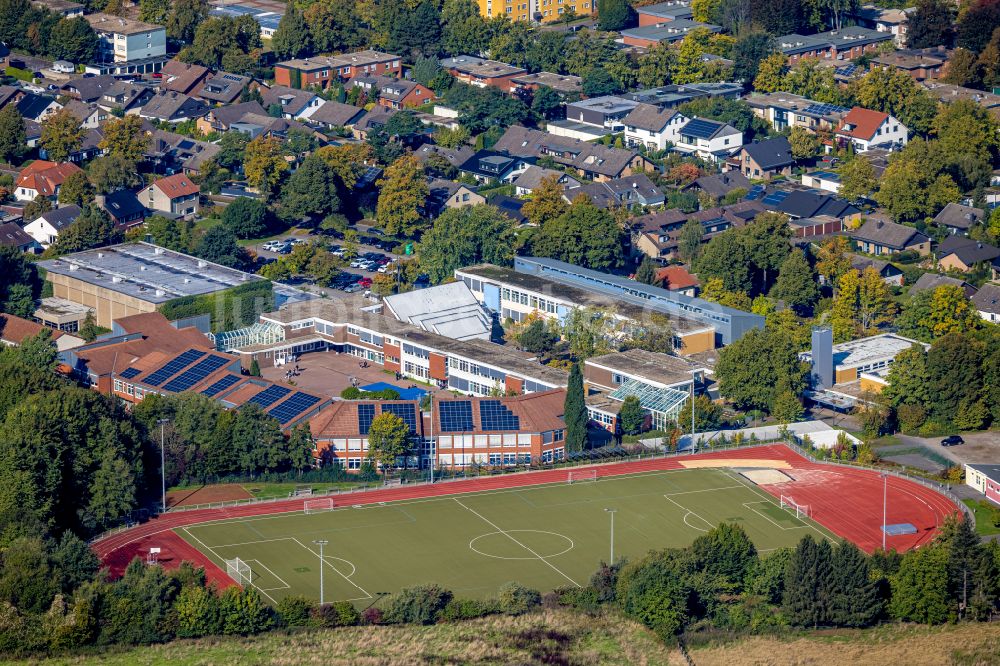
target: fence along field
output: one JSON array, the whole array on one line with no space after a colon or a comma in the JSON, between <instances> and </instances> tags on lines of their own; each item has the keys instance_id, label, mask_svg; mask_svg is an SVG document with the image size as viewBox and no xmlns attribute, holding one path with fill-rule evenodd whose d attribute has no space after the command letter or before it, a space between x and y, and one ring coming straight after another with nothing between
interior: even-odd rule
<instances>
[{"instance_id":1,"label":"fence along field","mask_svg":"<svg viewBox=\"0 0 1000 666\"><path fill-rule=\"evenodd\" d=\"M364 607L381 595L417 584L438 583L460 596L481 598L492 595L502 584L511 580L544 591L564 585L585 585L600 561L610 559L610 515L605 509L614 509L615 557L637 558L652 549L684 546L722 521L741 524L761 552L793 545L806 534L834 539L832 532L780 506L779 501L731 470L706 468L662 471L576 482L358 506L340 505L330 509L210 522L179 528L176 532L226 571L227 562L238 558L251 568L250 581L273 603L290 594L319 598L319 547L312 542L324 539L324 598L327 602L347 600Z\"/></svg>"}]
</instances>

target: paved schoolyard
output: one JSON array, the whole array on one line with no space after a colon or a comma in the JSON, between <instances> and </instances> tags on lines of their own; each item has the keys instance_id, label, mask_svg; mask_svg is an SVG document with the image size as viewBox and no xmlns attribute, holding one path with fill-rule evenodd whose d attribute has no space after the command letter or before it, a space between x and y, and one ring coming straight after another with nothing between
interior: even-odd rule
<instances>
[{"instance_id":1,"label":"paved schoolyard","mask_svg":"<svg viewBox=\"0 0 1000 666\"><path fill-rule=\"evenodd\" d=\"M425 390L431 390L431 387L405 379L397 381L392 372L385 371L382 367L368 361L368 368L361 368L361 359L351 355L328 351L324 352L313 352L300 355L297 363L300 369L300 374L292 379L297 387L315 394L338 398L342 391L352 385L352 379L357 379L360 386L381 382L387 383L404 389L414 385ZM262 363L261 372L264 378L275 382L286 383L285 373L296 364L275 367Z\"/></svg>"}]
</instances>

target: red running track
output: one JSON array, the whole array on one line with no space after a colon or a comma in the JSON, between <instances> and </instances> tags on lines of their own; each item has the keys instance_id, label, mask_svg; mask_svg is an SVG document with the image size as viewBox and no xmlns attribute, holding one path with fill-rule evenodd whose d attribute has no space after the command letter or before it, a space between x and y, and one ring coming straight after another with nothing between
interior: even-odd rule
<instances>
[{"instance_id":1,"label":"red running track","mask_svg":"<svg viewBox=\"0 0 1000 666\"><path fill-rule=\"evenodd\" d=\"M665 458L595 465L599 477L684 468L684 462L700 460L755 459L787 462L791 468L783 471L793 478L788 483L760 486L774 496L787 495L798 503L810 505L810 516L832 532L857 544L865 551L872 552L882 544L882 478L878 472L812 462L783 445L777 444ZM225 585L233 582L206 556L173 533L173 529L210 521L302 511L303 498L286 501L166 513L128 530L111 535L94 542L91 547L115 577L120 575L134 556L145 557L151 547L162 547L175 555L164 566L176 566L183 558L205 567L209 580ZM888 523L912 523L917 529L916 534L888 537L887 546L901 552L920 546L932 539L947 516L961 513L952 501L934 490L908 479L889 477ZM580 468L561 468L541 471L430 484L406 485L372 491L336 495L337 503L352 505L415 499L506 489L566 481L569 472Z\"/></svg>"}]
</instances>

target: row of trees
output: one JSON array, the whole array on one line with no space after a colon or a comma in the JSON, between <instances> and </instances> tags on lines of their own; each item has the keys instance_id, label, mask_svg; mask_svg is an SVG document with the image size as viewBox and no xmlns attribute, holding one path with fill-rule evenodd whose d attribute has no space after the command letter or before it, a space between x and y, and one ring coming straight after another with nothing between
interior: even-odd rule
<instances>
[{"instance_id":1,"label":"row of trees","mask_svg":"<svg viewBox=\"0 0 1000 666\"><path fill-rule=\"evenodd\" d=\"M44 7L34 5L28 0L0 0L0 41L10 49L34 55L67 60L76 63L87 63L92 61L98 49L98 37L85 18L67 18Z\"/></svg>"}]
</instances>

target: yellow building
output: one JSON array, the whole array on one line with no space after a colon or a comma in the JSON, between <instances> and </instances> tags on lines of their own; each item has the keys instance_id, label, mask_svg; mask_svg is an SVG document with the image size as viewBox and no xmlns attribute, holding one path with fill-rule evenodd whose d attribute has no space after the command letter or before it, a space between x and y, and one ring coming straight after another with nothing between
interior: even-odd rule
<instances>
[{"instance_id":1,"label":"yellow building","mask_svg":"<svg viewBox=\"0 0 1000 666\"><path fill-rule=\"evenodd\" d=\"M522 20L527 21L549 22L557 20L565 13L574 13L581 16L596 14L596 0L478 0L481 15L488 18L500 16L507 16L512 20L518 21Z\"/></svg>"}]
</instances>

